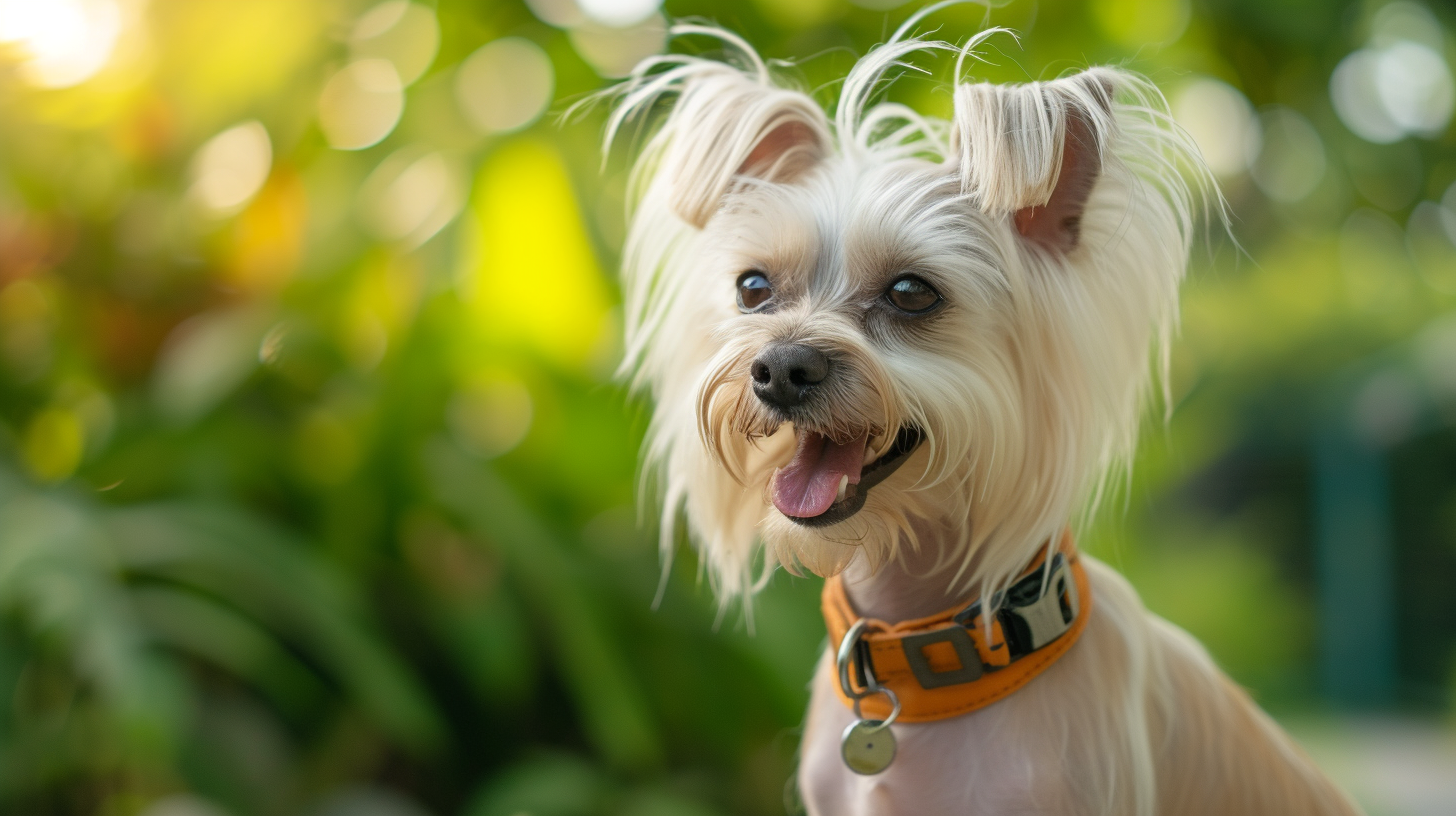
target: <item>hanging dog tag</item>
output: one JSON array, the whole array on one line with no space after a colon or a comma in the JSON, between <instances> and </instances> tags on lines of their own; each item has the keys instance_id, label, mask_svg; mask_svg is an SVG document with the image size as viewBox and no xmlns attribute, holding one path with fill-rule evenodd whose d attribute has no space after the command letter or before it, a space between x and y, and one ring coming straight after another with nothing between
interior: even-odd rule
<instances>
[{"instance_id":1,"label":"hanging dog tag","mask_svg":"<svg viewBox=\"0 0 1456 816\"><path fill-rule=\"evenodd\" d=\"M882 720L858 720L845 729L841 743L842 758L849 770L862 775L875 775L885 770L895 757L897 744L891 729Z\"/></svg>"}]
</instances>

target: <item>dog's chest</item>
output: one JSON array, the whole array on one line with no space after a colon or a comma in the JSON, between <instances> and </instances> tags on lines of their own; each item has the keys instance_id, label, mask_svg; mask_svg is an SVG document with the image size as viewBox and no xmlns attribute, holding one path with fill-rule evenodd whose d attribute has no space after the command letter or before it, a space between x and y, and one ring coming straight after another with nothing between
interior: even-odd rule
<instances>
[{"instance_id":1,"label":"dog's chest","mask_svg":"<svg viewBox=\"0 0 1456 816\"><path fill-rule=\"evenodd\" d=\"M813 697L802 743L799 787L809 816L981 816L1010 816L1069 813L1066 780L1058 747L1023 733L1007 733L1006 717L994 707L936 723L894 726L898 744L897 756L885 772L872 776L857 775L846 767L840 755L840 737L854 718L833 693L831 668L826 659L815 674Z\"/></svg>"}]
</instances>

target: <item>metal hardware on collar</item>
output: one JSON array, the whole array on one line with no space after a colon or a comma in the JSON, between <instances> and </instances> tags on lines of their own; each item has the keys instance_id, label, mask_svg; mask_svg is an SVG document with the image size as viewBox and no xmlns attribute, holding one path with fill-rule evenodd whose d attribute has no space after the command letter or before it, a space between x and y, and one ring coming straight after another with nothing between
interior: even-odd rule
<instances>
[{"instance_id":1,"label":"metal hardware on collar","mask_svg":"<svg viewBox=\"0 0 1456 816\"><path fill-rule=\"evenodd\" d=\"M857 650L860 638L869 622L862 618L853 624L842 639L837 651L837 667L840 686L846 696L856 700L873 692L879 687L871 669L862 658L858 663L857 667L867 691L863 693L856 692L850 682L850 673L851 658Z\"/></svg>"},{"instance_id":2,"label":"metal hardware on collar","mask_svg":"<svg viewBox=\"0 0 1456 816\"><path fill-rule=\"evenodd\" d=\"M998 612L1008 640L1013 643L1013 655L1024 654L1041 648L1060 637L1071 628L1079 613L1079 599L1075 582L1071 579L1066 561L1059 552L1050 563L1050 574L1043 585L1042 569L1020 581L1007 592L1007 604ZM1038 594L1033 598L1018 604L1018 596L1025 598L1032 587Z\"/></svg>"},{"instance_id":3,"label":"metal hardware on collar","mask_svg":"<svg viewBox=\"0 0 1456 816\"><path fill-rule=\"evenodd\" d=\"M852 605L839 575L826 580L820 604L831 639L831 655L837 650L837 685L830 685L845 707L855 711L853 736L846 730L845 761L867 768L882 760L887 747L879 737L892 735L879 722L893 718L897 725L932 722L985 708L1023 688L1074 647L1085 630L1096 600L1087 571L1068 532L1063 533L1055 549L1043 550L1004 590L920 618L892 623L864 618Z\"/></svg>"},{"instance_id":4,"label":"metal hardware on collar","mask_svg":"<svg viewBox=\"0 0 1456 816\"><path fill-rule=\"evenodd\" d=\"M893 732L885 728L886 723L875 720L860 719L848 725L841 737L841 757L848 769L859 775L870 776L881 773L892 763L897 751L897 742Z\"/></svg>"},{"instance_id":5,"label":"metal hardware on collar","mask_svg":"<svg viewBox=\"0 0 1456 816\"><path fill-rule=\"evenodd\" d=\"M837 650L837 673L842 692L852 700L852 708L856 720L846 728L841 739L841 758L852 772L863 775L875 775L886 769L895 756L897 743L894 733L889 728L901 714L900 698L891 689L880 686L868 661L868 650L862 647L861 637L868 623L866 619L859 619L847 631ZM863 718L860 701L875 694L884 694L891 704L891 713L883 720ZM851 662L865 690L857 692L850 682Z\"/></svg>"},{"instance_id":6,"label":"metal hardware on collar","mask_svg":"<svg viewBox=\"0 0 1456 816\"><path fill-rule=\"evenodd\" d=\"M854 700L852 706L855 716L868 723L874 725L875 730L886 728L895 722L901 712L901 706L898 696L891 690L885 687L880 687L874 692L870 692ZM888 698L892 706L891 713L882 721L864 719L859 705L863 699L875 693L882 694Z\"/></svg>"},{"instance_id":7,"label":"metal hardware on collar","mask_svg":"<svg viewBox=\"0 0 1456 816\"><path fill-rule=\"evenodd\" d=\"M952 625L941 629L905 636L901 641L907 662L922 688L929 689L975 681L983 675L983 668L979 653L967 630L962 625ZM923 651L924 647L947 641L953 646L960 663L960 668L943 671L937 671L932 668Z\"/></svg>"},{"instance_id":8,"label":"metal hardware on collar","mask_svg":"<svg viewBox=\"0 0 1456 816\"><path fill-rule=\"evenodd\" d=\"M872 667L868 665L868 651L857 648L861 645L861 637L868 623L867 619L859 619L846 633L839 646L837 653L837 667L840 686L845 696L851 699L856 716L862 718L859 709L860 700L876 694L884 694L891 703L892 710L889 716L883 721L882 726L889 726L899 716L900 702L898 696L891 690L880 685L874 675ZM852 661L860 677L865 691L856 691L850 681L850 671ZM851 661L852 656L857 656L859 660Z\"/></svg>"}]
</instances>

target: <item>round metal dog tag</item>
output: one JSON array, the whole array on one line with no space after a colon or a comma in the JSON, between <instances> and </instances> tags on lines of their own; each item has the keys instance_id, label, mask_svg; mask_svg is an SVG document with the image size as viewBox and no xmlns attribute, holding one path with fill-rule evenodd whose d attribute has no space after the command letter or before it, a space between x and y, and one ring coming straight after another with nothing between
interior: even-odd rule
<instances>
[{"instance_id":1,"label":"round metal dog tag","mask_svg":"<svg viewBox=\"0 0 1456 816\"><path fill-rule=\"evenodd\" d=\"M875 775L885 770L895 757L897 744L891 729L881 720L859 720L846 727L841 742L841 753L846 766L853 772L863 775Z\"/></svg>"}]
</instances>

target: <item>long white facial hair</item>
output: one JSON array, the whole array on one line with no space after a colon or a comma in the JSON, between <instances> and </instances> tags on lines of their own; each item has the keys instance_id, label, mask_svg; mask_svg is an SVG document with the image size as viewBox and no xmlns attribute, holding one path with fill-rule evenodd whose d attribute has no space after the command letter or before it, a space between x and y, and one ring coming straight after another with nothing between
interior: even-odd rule
<instances>
[{"instance_id":1,"label":"long white facial hair","mask_svg":"<svg viewBox=\"0 0 1456 816\"><path fill-rule=\"evenodd\" d=\"M1220 199L1192 141L1173 123L1161 95L1149 81L1125 71L1097 68L1054 81L1012 85L958 82L952 121L928 119L896 103L868 104L885 72L916 50L956 49L965 57L991 30L961 49L898 35L860 60L845 81L833 122L805 93L780 86L762 59L742 39L718 29L680 25L674 33L713 35L729 46L731 63L686 56L652 57L620 86L608 138L653 109L664 95L677 96L635 163L631 224L623 261L626 334L624 373L656 403L644 452L644 490L653 478L662 503L660 546L670 560L681 513L722 602L753 593L779 565L831 574L859 552L877 566L916 542L914 519L953 530L958 540L941 558L965 591L986 595L1002 587L1081 510L1095 507L1132 452L1155 370L1164 370L1198 204ZM744 391L743 350L754 342L724 302L732 288L702 274L713 248L700 239L711 220L739 217L722 205L738 191L861 176L889 166L914 166L906 178L924 178L925 190L882 184L883 194L949 199L970 214L960 224L980 257L966 259L964 273L980 291L995 292L996 319L965 331L979 339L934 350L943 367L879 358L872 343L842 326L838 342L854 347L875 398L867 423L910 422L922 429L926 443L900 471L875 489L862 511L834 528L803 528L784 519L766 499L767 481L793 450L791 434L723 434ZM1059 224L1068 194L1075 200L1078 219ZM925 219L945 221L948 207L927 205ZM1090 164L1093 175L1078 179L1069 170Z\"/></svg>"}]
</instances>

